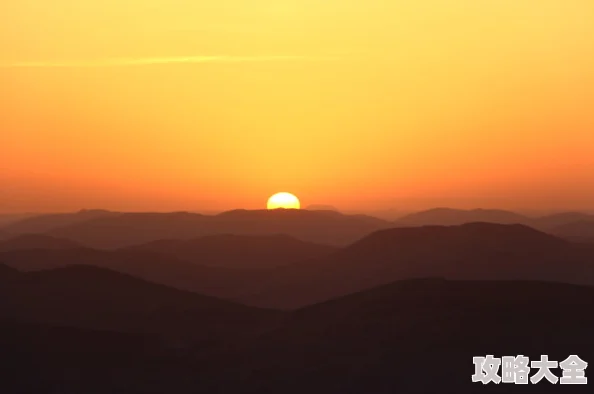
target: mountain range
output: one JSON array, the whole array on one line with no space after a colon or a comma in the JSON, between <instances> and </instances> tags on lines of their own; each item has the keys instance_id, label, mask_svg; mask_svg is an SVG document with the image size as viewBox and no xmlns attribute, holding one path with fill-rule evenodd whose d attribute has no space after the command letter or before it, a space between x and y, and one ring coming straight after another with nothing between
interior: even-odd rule
<instances>
[{"instance_id":1,"label":"mountain range","mask_svg":"<svg viewBox=\"0 0 594 394\"><path fill-rule=\"evenodd\" d=\"M527 281L451 281L440 278L428 278L395 282L289 312L247 307L214 298L172 289L104 269L77 266L33 273L22 273L0 265L0 360L4 364L1 392L116 393L256 393L371 394L440 392L471 393L484 391L558 393L559 387L545 383L527 386L487 386L470 382L473 371L472 357L493 354L497 357L522 354L533 360L546 353L553 360L562 361L571 354L578 354L584 361L594 358L594 317L586 311L594 304L594 287Z\"/></svg>"},{"instance_id":2,"label":"mountain range","mask_svg":"<svg viewBox=\"0 0 594 394\"><path fill-rule=\"evenodd\" d=\"M0 297L3 301L0 311L0 319L40 323L56 326L76 327L110 331L166 335L180 340L181 338L214 341L230 329L235 336L246 330L241 325L241 319L246 317L251 328L256 319L276 316L278 312L244 306L227 301L160 285L110 270L86 265L74 265L61 268L24 273L10 270L3 265L0 271Z\"/></svg>"},{"instance_id":3,"label":"mountain range","mask_svg":"<svg viewBox=\"0 0 594 394\"><path fill-rule=\"evenodd\" d=\"M502 280L541 280L594 285L594 246L572 243L522 225L502 225L487 223L472 223L459 226L429 226L414 228L399 228L378 231L347 247L340 249L333 254L279 268L268 276L268 281L261 292L242 298L240 301L254 305L283 308L294 308L398 280L437 276L450 279L479 280L495 279Z\"/></svg>"},{"instance_id":4,"label":"mountain range","mask_svg":"<svg viewBox=\"0 0 594 394\"><path fill-rule=\"evenodd\" d=\"M23 236L0 243L0 260L12 267L28 271L79 265L89 265L106 268L176 288L228 299L255 306L291 309L399 280L436 276L452 279L544 280L578 284L594 284L594 246L565 240L523 225L504 225L488 223L471 223L458 226L426 226L379 230L343 248L308 243L286 236L252 236L230 235L208 236L191 240L166 240L115 250L103 250L80 247L68 241L36 235ZM31 247L25 248L28 240Z\"/></svg>"},{"instance_id":5,"label":"mountain range","mask_svg":"<svg viewBox=\"0 0 594 394\"><path fill-rule=\"evenodd\" d=\"M542 353L559 362L575 353L587 362L594 358L594 319L589 311L594 304L594 245L586 243L590 216L574 212L532 219L500 211L454 211L438 209L389 222L363 215L346 215L333 211L233 211L211 216L187 213L119 213L97 210L25 219L5 227L6 238L0 241L0 344L0 362L3 366L0 392L13 393L111 394L278 393L346 394L519 392L558 393L559 387L545 383L526 386L472 384L472 357L492 354L498 357L521 354L537 360Z\"/></svg>"},{"instance_id":6,"label":"mountain range","mask_svg":"<svg viewBox=\"0 0 594 394\"><path fill-rule=\"evenodd\" d=\"M204 215L184 212L174 213L117 213L101 211L83 211L69 215L55 215L33 218L7 226L3 229L12 234L39 233L72 240L86 246L98 248L118 248L166 239L190 239L208 235L226 234L245 235L263 235L286 234L304 241L335 245L348 244L380 228L388 227L390 223L376 218L363 215L345 215L331 211L282 210L266 211L235 210L215 215Z\"/></svg>"},{"instance_id":7,"label":"mountain range","mask_svg":"<svg viewBox=\"0 0 594 394\"><path fill-rule=\"evenodd\" d=\"M397 227L414 227L444 225L448 226L479 222L502 224L521 224L572 240L590 241L593 237L594 215L576 212L568 212L538 217L530 217L509 211L484 209L466 210L438 208L402 216L393 222L366 215L344 214L334 210L258 210L254 211L238 210L211 215L184 212L170 213L123 213L100 210L85 210L70 214L57 214L29 217L0 228L0 239L23 234L43 234L74 241L84 246L95 248L113 249L136 246L154 241L171 240L189 240L210 235L288 235L303 241L336 246L346 246L378 230Z\"/></svg>"}]
</instances>

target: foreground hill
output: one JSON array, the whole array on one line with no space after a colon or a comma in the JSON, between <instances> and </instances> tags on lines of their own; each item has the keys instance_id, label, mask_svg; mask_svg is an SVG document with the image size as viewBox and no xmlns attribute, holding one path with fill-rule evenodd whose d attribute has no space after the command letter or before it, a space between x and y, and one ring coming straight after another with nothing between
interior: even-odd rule
<instances>
[{"instance_id":1,"label":"foreground hill","mask_svg":"<svg viewBox=\"0 0 594 394\"><path fill-rule=\"evenodd\" d=\"M557 393L559 387L545 383L530 386L502 385L471 384L472 357L492 354L498 357L523 354L539 361L541 354L548 354L552 360L564 361L570 354L577 354L587 361L594 356L594 315L582 313L594 305L594 288L536 282L450 281L439 279L423 279L395 283L299 310L291 314L291 321L251 346L253 356L238 366L255 386L245 392L342 394L383 393L476 393L482 392L529 393ZM560 376L558 369L553 372Z\"/></svg>"},{"instance_id":2,"label":"foreground hill","mask_svg":"<svg viewBox=\"0 0 594 394\"><path fill-rule=\"evenodd\" d=\"M344 215L338 212L297 210L281 210L267 210L247 211L243 210L231 211L212 216L189 213L129 213L98 218L52 230L47 234L62 238L70 239L90 247L101 248L120 248L165 239L190 239L208 235L223 234L248 235L264 235L285 234L304 241L337 245L350 243L378 229L388 227L389 223L376 218L362 215Z\"/></svg>"},{"instance_id":3,"label":"foreground hill","mask_svg":"<svg viewBox=\"0 0 594 394\"><path fill-rule=\"evenodd\" d=\"M21 273L17 270L4 264L0 264L0 284L4 282L3 281L7 280L12 279Z\"/></svg>"},{"instance_id":4,"label":"foreground hill","mask_svg":"<svg viewBox=\"0 0 594 394\"><path fill-rule=\"evenodd\" d=\"M543 353L555 361L562 361L574 353L587 362L594 359L594 315L585 312L594 304L594 288L560 284L517 281L448 281L436 278L398 282L304 308L267 321L261 328L250 330L246 324L240 326L251 333L221 346L195 346L173 349L157 345L150 335L99 331L77 328L50 328L42 323L14 323L0 320L0 355L6 375L0 382L2 392L118 393L191 394L199 392L214 393L311 394L466 393L559 393L560 387L545 382L527 385L471 383L473 357L491 354L497 357L523 355L537 361ZM144 322L143 331L159 331L161 322L157 318ZM584 386L560 391L586 393L590 387ZM82 287L89 279L69 273ZM153 301L136 300L125 303L138 303L144 308ZM49 282L64 285L64 281L49 278ZM174 305L177 296L165 296ZM552 369L554 375L561 376L560 369ZM88 300L88 292L83 290L83 299ZM67 284L67 295L74 295ZM216 303L225 310L229 305ZM200 296L198 301L201 305L206 301ZM78 308L68 309L78 314ZM249 322L262 323L257 318Z\"/></svg>"},{"instance_id":5,"label":"foreground hill","mask_svg":"<svg viewBox=\"0 0 594 394\"><path fill-rule=\"evenodd\" d=\"M247 269L261 269L281 266L308 259L327 255L336 250L335 247L310 243L298 240L289 236L282 235L247 236L237 235L212 235L190 240L161 240L127 248L129 250L160 253L174 256L182 260L189 261L208 266Z\"/></svg>"},{"instance_id":6,"label":"foreground hill","mask_svg":"<svg viewBox=\"0 0 594 394\"><path fill-rule=\"evenodd\" d=\"M522 225L503 225L484 223L473 223L460 226L431 226L412 228L400 228L379 231L329 256L298 263L276 270L268 276L268 283L261 286L266 290L243 297L242 301L255 305L284 308L297 307L402 279L437 276L453 279L507 279L546 280L580 284L594 284L594 248L571 243Z\"/></svg>"},{"instance_id":7,"label":"foreground hill","mask_svg":"<svg viewBox=\"0 0 594 394\"><path fill-rule=\"evenodd\" d=\"M130 333L57 326L28 322L0 320L0 361L3 367L0 382L0 392L14 394L41 394L50 393L77 394L84 393L103 394L121 392L134 393L135 388L130 384L124 384L129 391L117 391L118 386L124 382L143 382L146 377L147 371L158 366L157 360L163 357L164 353L160 340L154 336L137 333Z\"/></svg>"},{"instance_id":8,"label":"foreground hill","mask_svg":"<svg viewBox=\"0 0 594 394\"><path fill-rule=\"evenodd\" d=\"M259 320L275 316L275 312L243 306L215 298L183 291L152 283L113 271L89 266L71 266L58 269L16 274L9 270L10 275L2 275L0 319L11 321L26 321L55 326L61 326L163 335L178 339L212 341L229 332L239 335L245 328L259 325Z\"/></svg>"}]
</instances>

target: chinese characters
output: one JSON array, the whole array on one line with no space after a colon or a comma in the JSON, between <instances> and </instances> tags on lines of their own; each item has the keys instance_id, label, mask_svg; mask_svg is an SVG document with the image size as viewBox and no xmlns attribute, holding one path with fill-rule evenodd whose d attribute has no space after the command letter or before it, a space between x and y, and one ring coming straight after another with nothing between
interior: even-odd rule
<instances>
[{"instance_id":1,"label":"chinese characters","mask_svg":"<svg viewBox=\"0 0 594 394\"><path fill-rule=\"evenodd\" d=\"M534 360L530 362L528 357L521 355L515 357L511 356L506 356L502 358L497 358L492 355L488 355L485 357L473 357L475 371L472 377L472 382L475 383L479 382L485 384L493 383L536 384L546 379L550 384L587 384L587 379L585 373L588 363L581 359L576 355L571 355L562 362L550 361L548 355L542 355L539 361ZM552 370L560 368L563 371L560 379ZM530 377L531 370L537 371ZM501 368L501 376L498 374Z\"/></svg>"}]
</instances>

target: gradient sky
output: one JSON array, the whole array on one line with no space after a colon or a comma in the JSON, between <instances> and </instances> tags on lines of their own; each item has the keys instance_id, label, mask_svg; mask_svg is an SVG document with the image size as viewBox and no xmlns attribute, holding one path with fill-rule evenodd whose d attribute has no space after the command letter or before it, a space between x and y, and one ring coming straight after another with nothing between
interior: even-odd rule
<instances>
[{"instance_id":1,"label":"gradient sky","mask_svg":"<svg viewBox=\"0 0 594 394\"><path fill-rule=\"evenodd\" d=\"M291 191L307 204L330 204L347 209L395 208L418 209L432 206L594 209L594 1L583 0L3 0L0 9L0 212L73 210L83 208L161 211L265 207L267 197L278 191Z\"/></svg>"}]
</instances>

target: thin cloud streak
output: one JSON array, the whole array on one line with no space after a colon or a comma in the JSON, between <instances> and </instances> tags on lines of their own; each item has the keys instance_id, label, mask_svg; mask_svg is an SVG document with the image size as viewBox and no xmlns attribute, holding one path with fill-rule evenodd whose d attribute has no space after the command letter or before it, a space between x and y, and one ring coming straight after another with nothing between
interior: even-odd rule
<instances>
[{"instance_id":1,"label":"thin cloud streak","mask_svg":"<svg viewBox=\"0 0 594 394\"><path fill-rule=\"evenodd\" d=\"M263 62L286 61L315 61L334 60L338 58L334 56L310 56L288 55L272 55L270 56L196 56L174 57L134 58L122 58L106 59L90 61L62 61L56 62L52 61L28 62L19 62L2 65L0 67L7 68L65 68L108 67L134 66L153 65L178 64L221 63Z\"/></svg>"}]
</instances>

